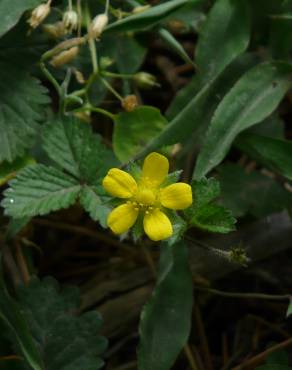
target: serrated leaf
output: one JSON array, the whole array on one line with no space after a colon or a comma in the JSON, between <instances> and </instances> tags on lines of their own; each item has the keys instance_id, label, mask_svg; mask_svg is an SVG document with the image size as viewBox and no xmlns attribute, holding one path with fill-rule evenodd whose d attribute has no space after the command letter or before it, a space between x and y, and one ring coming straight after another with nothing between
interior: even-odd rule
<instances>
[{"instance_id":1,"label":"serrated leaf","mask_svg":"<svg viewBox=\"0 0 292 370\"><path fill-rule=\"evenodd\" d=\"M20 349L21 353L26 361L30 366L34 370L43 370L41 358L36 346L34 342L31 334L30 329L17 304L9 295L1 281L0 288L0 318L7 326L10 330L14 337Z\"/></svg>"},{"instance_id":2,"label":"serrated leaf","mask_svg":"<svg viewBox=\"0 0 292 370\"><path fill-rule=\"evenodd\" d=\"M164 244L161 250L160 265L160 272L157 285L150 300L143 310L141 316L140 329L140 343L138 351L138 370L169 370L186 342L189 335L191 324L192 300L192 276L188 264L187 248L185 244L181 242L171 246Z\"/></svg>"},{"instance_id":3,"label":"serrated leaf","mask_svg":"<svg viewBox=\"0 0 292 370\"><path fill-rule=\"evenodd\" d=\"M17 177L10 182L10 187L4 193L5 197L1 204L5 209L5 214L15 218L28 217L39 215L43 215L59 209L68 207L75 202L79 194L81 187L75 179L55 168L37 164L25 168L19 172Z\"/></svg>"},{"instance_id":4,"label":"serrated leaf","mask_svg":"<svg viewBox=\"0 0 292 370\"><path fill-rule=\"evenodd\" d=\"M247 174L244 169L238 165L229 163L227 163L218 167L218 180L220 181L221 189L220 203L232 211L233 215L236 217L240 217L246 215L247 213L260 218L276 212L279 212L292 206L292 194L286 190L283 186L274 179L268 177L256 171Z\"/></svg>"},{"instance_id":5,"label":"serrated leaf","mask_svg":"<svg viewBox=\"0 0 292 370\"><path fill-rule=\"evenodd\" d=\"M236 221L231 212L225 208L220 206L211 204L212 205L206 205L202 207L195 210L193 216L190 221L191 224L203 230L211 232L223 233L227 233L235 230L235 226Z\"/></svg>"},{"instance_id":6,"label":"serrated leaf","mask_svg":"<svg viewBox=\"0 0 292 370\"><path fill-rule=\"evenodd\" d=\"M264 63L255 67L249 71L241 78L224 98L219 105L212 119L208 132L207 132L204 145L198 157L194 174L194 178L199 179L206 175L209 171L222 161L227 153L233 141L240 132L260 122L273 112L291 85L290 79L292 70L290 66L282 63Z\"/></svg>"},{"instance_id":7,"label":"serrated leaf","mask_svg":"<svg viewBox=\"0 0 292 370\"><path fill-rule=\"evenodd\" d=\"M25 155L25 150L31 146L37 132L38 123L42 117L41 110L43 105L48 103L49 100L46 94L47 90L41 85L38 80L29 76L25 69L13 65L0 62L0 154L0 162L6 160L11 163L16 157Z\"/></svg>"},{"instance_id":8,"label":"serrated leaf","mask_svg":"<svg viewBox=\"0 0 292 370\"><path fill-rule=\"evenodd\" d=\"M106 165L105 157L108 155L107 150L101 142L101 138L98 134L93 134L91 127L86 123L80 121L72 117L56 118L45 126L43 133L43 146L49 157L56 163L71 174L80 180L89 183L96 181L97 177L102 175L101 171Z\"/></svg>"},{"instance_id":9,"label":"serrated leaf","mask_svg":"<svg viewBox=\"0 0 292 370\"><path fill-rule=\"evenodd\" d=\"M80 202L84 208L89 214L91 218L95 221L99 221L102 227L107 227L107 217L110 211L111 211L111 207L108 205L106 200L101 195L97 193L97 189L89 186L83 186L80 196Z\"/></svg>"},{"instance_id":10,"label":"serrated leaf","mask_svg":"<svg viewBox=\"0 0 292 370\"><path fill-rule=\"evenodd\" d=\"M192 182L193 198L194 200L192 206L190 207L184 212L187 217L189 224L190 224L203 230L211 232L226 233L235 230L235 226L236 221L231 212L231 211L221 206L213 203L220 194L220 184L215 178L205 179L204 178L199 181Z\"/></svg>"},{"instance_id":11,"label":"serrated leaf","mask_svg":"<svg viewBox=\"0 0 292 370\"><path fill-rule=\"evenodd\" d=\"M113 144L115 153L121 161L127 161L139 152L147 143L150 140L163 130L163 129L167 124L167 120L163 117L158 109L148 106L137 107L133 112L122 112L115 117L115 122L113 138Z\"/></svg>"},{"instance_id":12,"label":"serrated leaf","mask_svg":"<svg viewBox=\"0 0 292 370\"><path fill-rule=\"evenodd\" d=\"M172 13L184 5L189 1L187 0L170 0L165 3L161 4L151 7L143 12L136 14L134 14L119 20L111 24L106 28L105 33L114 31L116 32L137 31L146 29L152 27L157 24L163 20Z\"/></svg>"},{"instance_id":13,"label":"serrated leaf","mask_svg":"<svg viewBox=\"0 0 292 370\"><path fill-rule=\"evenodd\" d=\"M28 286L20 287L17 293L21 310L29 325L36 345L42 356L45 370L75 370L80 369L89 370L97 370L104 364L100 357L107 345L106 339L100 335L101 317L96 311L88 312L80 316L75 315L79 306L79 294L78 289L72 288L65 288L61 291L56 281L51 278L47 278L40 281L36 278L32 278Z\"/></svg>"},{"instance_id":14,"label":"serrated leaf","mask_svg":"<svg viewBox=\"0 0 292 370\"><path fill-rule=\"evenodd\" d=\"M11 163L7 162L4 162L0 164L0 186L4 185L6 183L14 177L15 177L18 171L24 167L31 164L35 163L35 161L32 157L28 156L23 156L25 157L18 158Z\"/></svg>"},{"instance_id":15,"label":"serrated leaf","mask_svg":"<svg viewBox=\"0 0 292 370\"><path fill-rule=\"evenodd\" d=\"M13 0L13 5L10 0L0 0L0 13L2 16L0 27L0 37L10 29L17 23L21 16L25 11L33 8L39 5L43 1L39 0Z\"/></svg>"},{"instance_id":16,"label":"serrated leaf","mask_svg":"<svg viewBox=\"0 0 292 370\"><path fill-rule=\"evenodd\" d=\"M240 136L236 142L237 147L262 164L268 167L284 176L290 180L292 180L292 165L291 161L292 153L292 141L276 139L254 134L247 133Z\"/></svg>"},{"instance_id":17,"label":"serrated leaf","mask_svg":"<svg viewBox=\"0 0 292 370\"><path fill-rule=\"evenodd\" d=\"M203 206L213 201L220 196L220 186L219 182L215 179L213 178L209 178L211 179L203 179L200 181L196 181L192 184L194 201L194 205L198 208Z\"/></svg>"}]
</instances>

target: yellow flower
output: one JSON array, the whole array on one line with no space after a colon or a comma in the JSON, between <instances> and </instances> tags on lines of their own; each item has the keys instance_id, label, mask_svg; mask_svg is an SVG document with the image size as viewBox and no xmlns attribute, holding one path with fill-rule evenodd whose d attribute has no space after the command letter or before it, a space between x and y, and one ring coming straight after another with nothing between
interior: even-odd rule
<instances>
[{"instance_id":1,"label":"yellow flower","mask_svg":"<svg viewBox=\"0 0 292 370\"><path fill-rule=\"evenodd\" d=\"M128 173L117 168L111 168L103 181L103 186L108 193L115 197L127 200L125 203L115 208L109 215L107 221L109 228L116 234L121 234L127 232L135 223L139 214L141 212L143 216L143 226L145 232L151 240L157 241L169 238L173 233L172 223L164 212L164 208L175 210L181 210L189 207L192 203L192 191L190 185L180 182L163 187L162 185L168 173L169 167L168 159L163 155L153 152L145 158L142 170L142 176L138 182Z\"/></svg>"}]
</instances>

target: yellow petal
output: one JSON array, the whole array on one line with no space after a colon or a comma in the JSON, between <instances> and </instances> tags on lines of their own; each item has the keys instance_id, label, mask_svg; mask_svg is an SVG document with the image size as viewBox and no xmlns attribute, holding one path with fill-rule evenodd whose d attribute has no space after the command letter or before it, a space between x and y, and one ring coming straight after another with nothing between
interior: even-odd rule
<instances>
[{"instance_id":1,"label":"yellow petal","mask_svg":"<svg viewBox=\"0 0 292 370\"><path fill-rule=\"evenodd\" d=\"M144 220L143 223L145 232L150 239L154 241L157 241L169 238L172 235L173 231L172 225L168 217L162 212L158 209L157 209L152 212L144 216Z\"/></svg>"},{"instance_id":2,"label":"yellow petal","mask_svg":"<svg viewBox=\"0 0 292 370\"><path fill-rule=\"evenodd\" d=\"M174 210L180 210L184 209L188 207L192 204L192 190L190 185L185 183L176 183L171 185L170 185L162 189L161 188L160 197L160 201L163 206Z\"/></svg>"},{"instance_id":3,"label":"yellow petal","mask_svg":"<svg viewBox=\"0 0 292 370\"><path fill-rule=\"evenodd\" d=\"M158 186L163 182L166 177L168 173L169 168L169 164L168 159L164 156L158 153L154 152L152 152L146 157L144 161L142 173L143 177L146 181L153 182L153 186Z\"/></svg>"},{"instance_id":4,"label":"yellow petal","mask_svg":"<svg viewBox=\"0 0 292 370\"><path fill-rule=\"evenodd\" d=\"M104 179L102 184L106 191L110 194L115 197L122 198L129 198L133 196L137 190L137 184L133 177L126 172L121 170L117 168L111 168L108 173Z\"/></svg>"},{"instance_id":5,"label":"yellow petal","mask_svg":"<svg viewBox=\"0 0 292 370\"><path fill-rule=\"evenodd\" d=\"M110 229L116 234L121 234L126 232L127 231L135 224L139 211L135 210L135 208L130 204L124 204L115 208L109 215L107 220L107 224Z\"/></svg>"}]
</instances>

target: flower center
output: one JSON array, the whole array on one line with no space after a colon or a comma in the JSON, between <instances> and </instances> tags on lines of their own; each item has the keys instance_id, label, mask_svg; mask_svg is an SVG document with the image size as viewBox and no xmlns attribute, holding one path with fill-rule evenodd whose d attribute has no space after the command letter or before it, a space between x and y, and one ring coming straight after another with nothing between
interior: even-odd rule
<instances>
[{"instance_id":1,"label":"flower center","mask_svg":"<svg viewBox=\"0 0 292 370\"><path fill-rule=\"evenodd\" d=\"M144 212L148 214L154 210L158 206L156 192L155 192L151 189L146 188L144 187L140 187L135 195L129 202L127 203L132 205L136 211L140 211Z\"/></svg>"},{"instance_id":2,"label":"flower center","mask_svg":"<svg viewBox=\"0 0 292 370\"><path fill-rule=\"evenodd\" d=\"M143 189L139 189L135 197L136 202L141 206L150 206L154 204L155 200L155 195L153 191L149 189L141 188Z\"/></svg>"}]
</instances>

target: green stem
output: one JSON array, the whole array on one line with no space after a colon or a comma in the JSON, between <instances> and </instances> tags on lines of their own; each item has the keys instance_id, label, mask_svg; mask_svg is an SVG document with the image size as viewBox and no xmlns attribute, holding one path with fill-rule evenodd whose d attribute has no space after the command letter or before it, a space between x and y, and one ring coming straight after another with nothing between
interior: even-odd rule
<instances>
[{"instance_id":1,"label":"green stem","mask_svg":"<svg viewBox=\"0 0 292 370\"><path fill-rule=\"evenodd\" d=\"M116 119L115 118L115 115L106 110L103 109L98 107L88 106L87 106L71 111L72 113L89 111L104 114L102 115L106 116L112 120Z\"/></svg>"},{"instance_id":2,"label":"green stem","mask_svg":"<svg viewBox=\"0 0 292 370\"><path fill-rule=\"evenodd\" d=\"M131 79L135 76L132 74L123 74L111 72L105 71L103 71L102 74L102 76L107 77L119 78L124 79Z\"/></svg>"},{"instance_id":3,"label":"green stem","mask_svg":"<svg viewBox=\"0 0 292 370\"><path fill-rule=\"evenodd\" d=\"M60 98L62 98L62 90L60 86L56 80L46 67L44 63L42 62L40 62L40 68L43 73L51 83L52 83L56 90Z\"/></svg>"},{"instance_id":4,"label":"green stem","mask_svg":"<svg viewBox=\"0 0 292 370\"><path fill-rule=\"evenodd\" d=\"M91 37L90 36L88 41L93 69L93 72L94 74L98 72L97 52L96 47L95 40ZM87 31L89 35L90 30L91 18L89 8L87 3L86 7L85 18L86 16Z\"/></svg>"},{"instance_id":5,"label":"green stem","mask_svg":"<svg viewBox=\"0 0 292 370\"><path fill-rule=\"evenodd\" d=\"M236 298L253 299L257 299L270 300L277 301L290 300L292 296L288 295L274 295L259 293L250 293L232 292L228 292L222 291L215 289L201 287L195 286L195 289L198 290L203 291L217 295L219 295L225 297Z\"/></svg>"},{"instance_id":6,"label":"green stem","mask_svg":"<svg viewBox=\"0 0 292 370\"><path fill-rule=\"evenodd\" d=\"M106 86L108 90L112 92L113 95L122 102L123 101L123 97L108 83L105 79L101 78L101 80L105 86Z\"/></svg>"}]
</instances>

